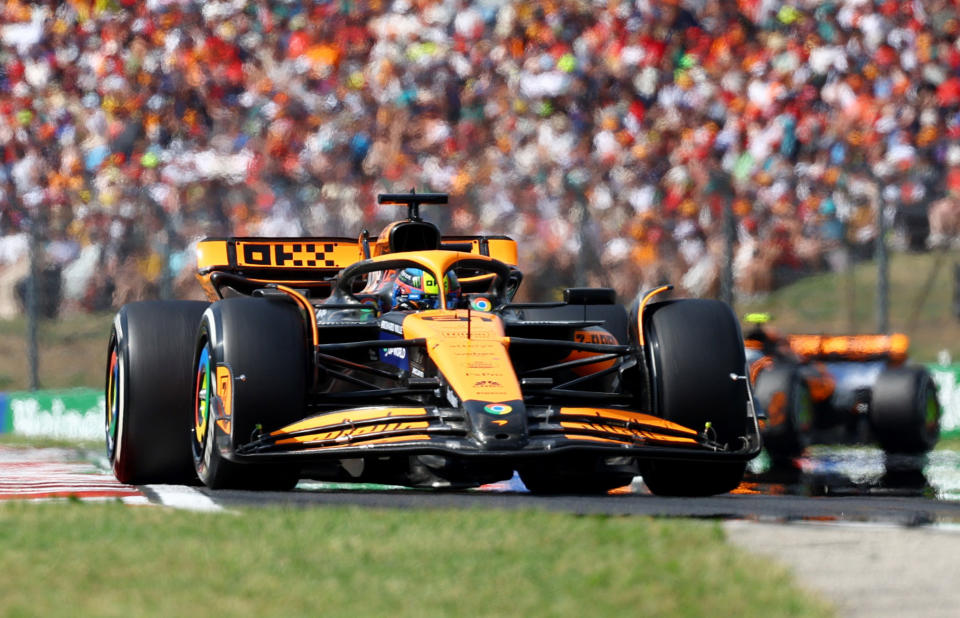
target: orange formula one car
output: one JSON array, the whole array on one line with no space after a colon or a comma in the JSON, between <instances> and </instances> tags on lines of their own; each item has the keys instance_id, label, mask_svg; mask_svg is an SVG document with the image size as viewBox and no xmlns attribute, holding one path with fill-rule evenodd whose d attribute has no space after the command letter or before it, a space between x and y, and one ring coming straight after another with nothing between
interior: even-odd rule
<instances>
[{"instance_id":1,"label":"orange formula one car","mask_svg":"<svg viewBox=\"0 0 960 618\"><path fill-rule=\"evenodd\" d=\"M420 204L447 203L446 194L380 194L379 203L406 205L409 218L391 224L375 238L235 238L203 240L198 247L199 278L211 302L169 301L131 303L118 311L110 337L106 377L106 448L117 478L130 483L201 481L210 488L290 489L302 478L396 484L417 487L470 487L518 476L532 492L606 492L642 475L650 490L663 495L706 495L729 491L739 485L747 462L761 451L759 427L753 410L740 325L727 304L699 299L660 300L668 285L640 296L630 311L614 303L613 289L566 289L562 302L512 303L521 280L515 241L501 236L448 237L418 215Z\"/></svg>"},{"instance_id":2,"label":"orange formula one car","mask_svg":"<svg viewBox=\"0 0 960 618\"><path fill-rule=\"evenodd\" d=\"M854 443L875 442L887 453L922 454L931 450L938 439L941 409L932 377L924 367L907 363L908 337L902 334L882 335L780 335L768 325L769 314L747 315L747 321L756 326L744 336L757 407L767 415L762 433L765 448L775 462L783 462L798 455L810 443Z\"/></svg>"}]
</instances>

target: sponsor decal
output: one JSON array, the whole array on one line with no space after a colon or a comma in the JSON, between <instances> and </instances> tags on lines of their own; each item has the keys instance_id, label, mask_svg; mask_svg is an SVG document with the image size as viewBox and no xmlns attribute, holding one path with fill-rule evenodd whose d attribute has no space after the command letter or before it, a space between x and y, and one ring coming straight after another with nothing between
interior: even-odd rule
<instances>
[{"instance_id":1,"label":"sponsor decal","mask_svg":"<svg viewBox=\"0 0 960 618\"><path fill-rule=\"evenodd\" d=\"M406 348L383 348L383 357L395 357L399 359L406 359L407 353Z\"/></svg>"},{"instance_id":2,"label":"sponsor decal","mask_svg":"<svg viewBox=\"0 0 960 618\"><path fill-rule=\"evenodd\" d=\"M14 392L7 394L7 429L18 435L73 440L100 440L104 438L105 426L105 398L103 389L79 388L70 390L54 391Z\"/></svg>"},{"instance_id":3,"label":"sponsor decal","mask_svg":"<svg viewBox=\"0 0 960 618\"><path fill-rule=\"evenodd\" d=\"M379 350L379 356L381 361L391 364L402 370L409 370L409 363L407 349L400 347L386 347ZM386 341L399 341L401 338L387 332L381 332L380 339Z\"/></svg>"},{"instance_id":4,"label":"sponsor decal","mask_svg":"<svg viewBox=\"0 0 960 618\"><path fill-rule=\"evenodd\" d=\"M606 344L613 345L617 344L617 339L607 332L589 331L577 331L574 335L575 341L580 343L601 344Z\"/></svg>"},{"instance_id":5,"label":"sponsor decal","mask_svg":"<svg viewBox=\"0 0 960 618\"><path fill-rule=\"evenodd\" d=\"M400 335L403 333L402 325L394 323L389 321L383 320L380 324L381 329L388 332Z\"/></svg>"},{"instance_id":6,"label":"sponsor decal","mask_svg":"<svg viewBox=\"0 0 960 618\"><path fill-rule=\"evenodd\" d=\"M489 299L481 297L471 300L471 307L473 310L485 312L491 311L492 307L492 303Z\"/></svg>"},{"instance_id":7,"label":"sponsor decal","mask_svg":"<svg viewBox=\"0 0 960 618\"><path fill-rule=\"evenodd\" d=\"M238 242L238 252L241 266L301 267L335 267L336 263L332 255L335 245L331 243L291 243L287 242L267 243L258 243Z\"/></svg>"},{"instance_id":8,"label":"sponsor decal","mask_svg":"<svg viewBox=\"0 0 960 618\"><path fill-rule=\"evenodd\" d=\"M493 362L484 360L472 360L466 363L467 368L472 369L491 369L495 368L495 364Z\"/></svg>"},{"instance_id":9,"label":"sponsor decal","mask_svg":"<svg viewBox=\"0 0 960 618\"><path fill-rule=\"evenodd\" d=\"M484 406L483 410L489 414L496 415L504 415L508 414L512 412L512 407L508 405L504 404L488 404Z\"/></svg>"},{"instance_id":10,"label":"sponsor decal","mask_svg":"<svg viewBox=\"0 0 960 618\"><path fill-rule=\"evenodd\" d=\"M232 415L232 380L230 370L227 366L216 366L217 392L221 400L223 407L224 416L228 417Z\"/></svg>"}]
</instances>

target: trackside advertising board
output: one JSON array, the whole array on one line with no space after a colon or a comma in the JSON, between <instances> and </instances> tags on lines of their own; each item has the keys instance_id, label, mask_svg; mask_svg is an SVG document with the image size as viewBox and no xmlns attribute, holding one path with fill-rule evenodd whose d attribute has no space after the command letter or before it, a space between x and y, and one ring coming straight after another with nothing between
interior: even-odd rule
<instances>
[{"instance_id":1,"label":"trackside advertising board","mask_svg":"<svg viewBox=\"0 0 960 618\"><path fill-rule=\"evenodd\" d=\"M70 440L101 440L104 436L104 394L102 390L90 388L75 388L63 390L17 391L0 394L0 433L12 433L28 437L37 437ZM941 435L960 435L960 362L947 365L933 364L927 365L938 387L938 396L943 407L941 426Z\"/></svg>"},{"instance_id":2,"label":"trackside advertising board","mask_svg":"<svg viewBox=\"0 0 960 618\"><path fill-rule=\"evenodd\" d=\"M0 395L0 430L23 436L50 438L66 440L101 440L104 436L104 395L103 390L88 388L10 392Z\"/></svg>"},{"instance_id":3,"label":"trackside advertising board","mask_svg":"<svg viewBox=\"0 0 960 618\"><path fill-rule=\"evenodd\" d=\"M943 409L943 415L941 421L941 435L954 435L960 433L960 363L953 363L948 365L934 364L927 365L938 387L938 397Z\"/></svg>"}]
</instances>

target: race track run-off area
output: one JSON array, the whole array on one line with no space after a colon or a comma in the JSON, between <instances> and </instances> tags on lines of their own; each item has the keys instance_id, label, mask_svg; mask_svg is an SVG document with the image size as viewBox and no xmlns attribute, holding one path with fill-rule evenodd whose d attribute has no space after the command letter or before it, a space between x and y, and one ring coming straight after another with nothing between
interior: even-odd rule
<instances>
[{"instance_id":1,"label":"race track run-off area","mask_svg":"<svg viewBox=\"0 0 960 618\"><path fill-rule=\"evenodd\" d=\"M76 451L68 449L33 449L0 447L0 500L21 499L25 500L66 498L98 500L119 499L126 503L139 504L150 502L139 488L118 482L111 472L104 470L92 462L79 459Z\"/></svg>"},{"instance_id":2,"label":"race track run-off area","mask_svg":"<svg viewBox=\"0 0 960 618\"><path fill-rule=\"evenodd\" d=\"M754 466L739 488L732 493L702 498L668 498L651 495L639 477L630 485L599 496L564 495L548 496L530 494L517 477L473 490L454 491L412 490L393 486L331 483L303 479L293 492L214 491L201 486L169 485L130 486L116 481L102 453L78 448L33 448L21 446L0 446L0 499L36 500L40 499L119 500L131 504L149 504L204 511L272 505L312 506L347 505L376 508L530 508L581 514L631 515L731 519L772 522L805 522L872 523L912 526L960 524L960 508L957 453L938 450L912 468L907 464L888 461L875 449L827 449L799 460L797 468L786 473Z\"/></svg>"}]
</instances>

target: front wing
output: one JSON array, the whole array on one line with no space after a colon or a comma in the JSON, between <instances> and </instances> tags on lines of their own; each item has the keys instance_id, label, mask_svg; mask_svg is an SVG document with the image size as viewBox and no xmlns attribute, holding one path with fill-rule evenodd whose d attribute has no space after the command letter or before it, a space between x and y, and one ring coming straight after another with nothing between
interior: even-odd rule
<instances>
[{"instance_id":1,"label":"front wing","mask_svg":"<svg viewBox=\"0 0 960 618\"><path fill-rule=\"evenodd\" d=\"M241 445L227 457L237 460L285 459L289 458L336 459L369 455L375 452L421 454L431 453L486 458L520 458L574 450L609 452L611 456L633 456L647 458L749 460L760 452L760 439L756 419L750 414L745 436L739 444L723 445L712 440L709 429L700 432L643 412L597 407L527 406L525 413L527 430L525 438L498 444L496 439L481 441L471 433L467 413L460 408L426 407L369 406L325 413L306 418Z\"/></svg>"}]
</instances>

